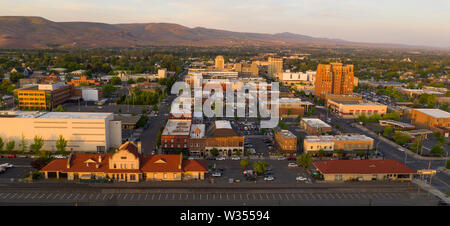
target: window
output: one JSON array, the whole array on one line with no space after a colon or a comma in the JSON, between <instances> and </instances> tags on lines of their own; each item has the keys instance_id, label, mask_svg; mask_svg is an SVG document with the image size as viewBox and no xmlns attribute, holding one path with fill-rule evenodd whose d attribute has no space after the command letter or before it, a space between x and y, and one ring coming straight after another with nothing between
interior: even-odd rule
<instances>
[{"instance_id":1,"label":"window","mask_svg":"<svg viewBox=\"0 0 450 226\"><path fill-rule=\"evenodd\" d=\"M118 168L117 167L115 163L114 165L114 169Z\"/></svg>"},{"instance_id":2,"label":"window","mask_svg":"<svg viewBox=\"0 0 450 226\"><path fill-rule=\"evenodd\" d=\"M342 175L340 174L336 174L335 177L336 182L337 181L341 181L342 179Z\"/></svg>"},{"instance_id":3,"label":"window","mask_svg":"<svg viewBox=\"0 0 450 226\"><path fill-rule=\"evenodd\" d=\"M167 174L165 172L163 175L164 180L165 179L167 179Z\"/></svg>"},{"instance_id":4,"label":"window","mask_svg":"<svg viewBox=\"0 0 450 226\"><path fill-rule=\"evenodd\" d=\"M127 159L127 157L121 157L121 159Z\"/></svg>"}]
</instances>

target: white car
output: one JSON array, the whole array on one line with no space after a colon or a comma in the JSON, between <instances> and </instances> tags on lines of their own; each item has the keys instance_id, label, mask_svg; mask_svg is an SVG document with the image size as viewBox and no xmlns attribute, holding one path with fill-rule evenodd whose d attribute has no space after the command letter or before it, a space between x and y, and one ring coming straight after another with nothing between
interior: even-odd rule
<instances>
[{"instance_id":1,"label":"white car","mask_svg":"<svg viewBox=\"0 0 450 226\"><path fill-rule=\"evenodd\" d=\"M215 172L211 175L214 177L220 177L223 175L219 172Z\"/></svg>"},{"instance_id":2,"label":"white car","mask_svg":"<svg viewBox=\"0 0 450 226\"><path fill-rule=\"evenodd\" d=\"M286 157L278 157L277 160L286 160Z\"/></svg>"},{"instance_id":3,"label":"white car","mask_svg":"<svg viewBox=\"0 0 450 226\"><path fill-rule=\"evenodd\" d=\"M274 179L274 177L272 176L267 176L263 179L266 181L273 181Z\"/></svg>"},{"instance_id":4,"label":"white car","mask_svg":"<svg viewBox=\"0 0 450 226\"><path fill-rule=\"evenodd\" d=\"M307 178L306 177L298 176L297 178L296 176L296 181L307 181Z\"/></svg>"},{"instance_id":5,"label":"white car","mask_svg":"<svg viewBox=\"0 0 450 226\"><path fill-rule=\"evenodd\" d=\"M1 164L0 167L11 168L15 165L8 163L3 163L5 164Z\"/></svg>"},{"instance_id":6,"label":"white car","mask_svg":"<svg viewBox=\"0 0 450 226\"><path fill-rule=\"evenodd\" d=\"M227 158L223 157L217 157L216 160L225 160Z\"/></svg>"},{"instance_id":7,"label":"white car","mask_svg":"<svg viewBox=\"0 0 450 226\"><path fill-rule=\"evenodd\" d=\"M54 155L53 158L58 159L63 159L68 157L64 155L63 155Z\"/></svg>"},{"instance_id":8,"label":"white car","mask_svg":"<svg viewBox=\"0 0 450 226\"><path fill-rule=\"evenodd\" d=\"M298 164L294 163L290 163L289 162L288 167L298 167Z\"/></svg>"},{"instance_id":9,"label":"white car","mask_svg":"<svg viewBox=\"0 0 450 226\"><path fill-rule=\"evenodd\" d=\"M230 159L235 160L240 160L240 157L238 156L234 156Z\"/></svg>"}]
</instances>

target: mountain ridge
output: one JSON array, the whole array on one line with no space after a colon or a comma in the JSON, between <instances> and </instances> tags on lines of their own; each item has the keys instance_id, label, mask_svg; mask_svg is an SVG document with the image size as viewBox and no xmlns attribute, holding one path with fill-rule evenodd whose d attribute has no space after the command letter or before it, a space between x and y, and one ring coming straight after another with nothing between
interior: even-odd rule
<instances>
[{"instance_id":1,"label":"mountain ridge","mask_svg":"<svg viewBox=\"0 0 450 226\"><path fill-rule=\"evenodd\" d=\"M338 39L320 38L288 32L284 32L272 34L245 32L238 32L200 27L191 28L173 23L129 23L111 24L95 22L56 22L40 17L12 16L0 16L0 48L44 49L49 48L98 48L121 47L166 46L226 47L262 46L267 47L299 47L303 46L326 47L358 47L419 48L424 46L411 46L399 44L382 44L354 42Z\"/></svg>"}]
</instances>

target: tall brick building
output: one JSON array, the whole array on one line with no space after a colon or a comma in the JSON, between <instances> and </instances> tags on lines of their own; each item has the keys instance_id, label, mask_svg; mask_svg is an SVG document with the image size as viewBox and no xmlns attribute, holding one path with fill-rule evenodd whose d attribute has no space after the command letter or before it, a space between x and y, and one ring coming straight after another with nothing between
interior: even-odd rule
<instances>
[{"instance_id":1,"label":"tall brick building","mask_svg":"<svg viewBox=\"0 0 450 226\"><path fill-rule=\"evenodd\" d=\"M315 83L315 95L322 99L327 94L349 95L353 94L353 88L354 74L353 65L344 65L341 63L332 63L327 65L323 64L319 64L317 68L316 78Z\"/></svg>"}]
</instances>

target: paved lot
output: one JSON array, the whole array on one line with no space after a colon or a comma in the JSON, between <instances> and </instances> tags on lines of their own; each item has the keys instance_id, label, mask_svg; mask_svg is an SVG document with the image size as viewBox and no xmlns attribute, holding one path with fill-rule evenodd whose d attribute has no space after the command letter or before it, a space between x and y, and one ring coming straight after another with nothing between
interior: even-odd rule
<instances>
[{"instance_id":1,"label":"paved lot","mask_svg":"<svg viewBox=\"0 0 450 226\"><path fill-rule=\"evenodd\" d=\"M259 183L304 183L302 182L296 182L296 176L302 176L310 178L310 176L305 172L303 168L299 167L295 168L288 168L288 163L291 161L281 160L263 160L269 164L269 168L272 169L272 172L275 179L274 181L264 181L262 177L257 177L258 184ZM243 183L255 183L253 182L247 182L244 177L242 172L243 168L238 160L230 160L218 161L215 160L211 161L207 161L209 165L214 166L216 163L216 169L224 168L223 173L221 177L214 177L215 182L228 182L228 178L239 179ZM250 160L251 164L249 168L252 169L253 167L253 163L258 160Z\"/></svg>"},{"instance_id":2,"label":"paved lot","mask_svg":"<svg viewBox=\"0 0 450 226\"><path fill-rule=\"evenodd\" d=\"M159 192L155 193L145 192L124 193L92 192L3 192L0 192L0 205L4 205L13 203L20 204L28 204L32 205L74 203L89 205L218 205L255 205L259 204L270 205L370 205L437 205L437 199L432 196L422 194L398 192L324 192L317 193L305 192L225 192L218 193L198 192L178 192L174 193L170 192Z\"/></svg>"},{"instance_id":3,"label":"paved lot","mask_svg":"<svg viewBox=\"0 0 450 226\"><path fill-rule=\"evenodd\" d=\"M14 167L12 168L7 169L6 172L0 174L0 181L10 180L11 178L16 179L20 179L24 178L24 176L34 170L30 165L30 162L33 160L29 158L0 158L0 164L6 163L10 163L14 165Z\"/></svg>"}]
</instances>

